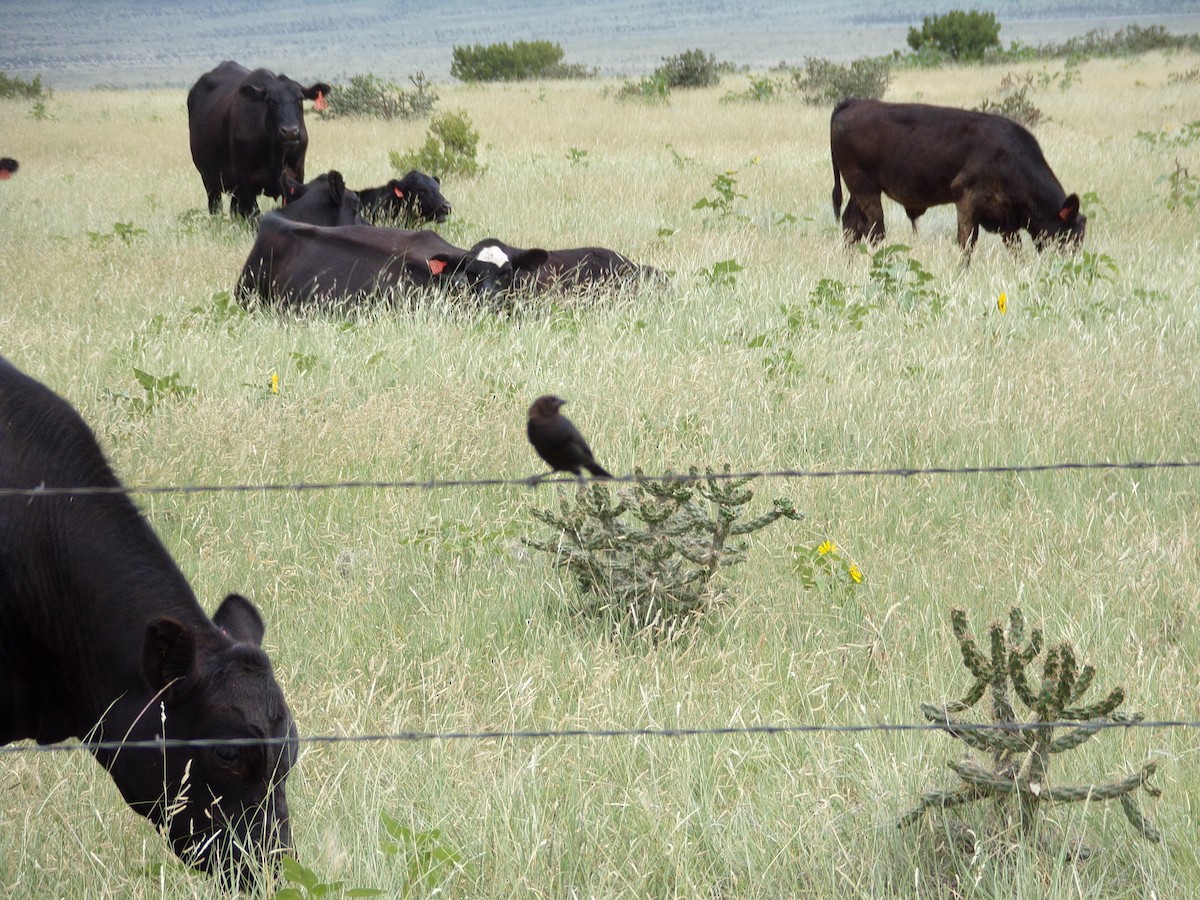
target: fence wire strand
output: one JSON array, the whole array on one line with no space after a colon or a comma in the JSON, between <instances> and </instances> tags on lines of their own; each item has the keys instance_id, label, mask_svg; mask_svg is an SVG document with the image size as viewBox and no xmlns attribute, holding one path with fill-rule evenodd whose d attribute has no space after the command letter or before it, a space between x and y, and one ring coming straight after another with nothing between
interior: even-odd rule
<instances>
[{"instance_id":1,"label":"fence wire strand","mask_svg":"<svg viewBox=\"0 0 1200 900\"><path fill-rule=\"evenodd\" d=\"M434 742L641 738L673 738L884 733L1000 731L1010 734L1048 729L1066 728L1093 731L1137 729L1159 730L1200 728L1200 720L1130 720L1126 721L1063 721L996 723L868 723L849 725L815 723L807 724L656 728L490 730L433 732L405 732L353 735L320 735L299 737L298 744L325 745L380 743L430 743ZM292 738L256 738L157 739L138 741L112 741L0 746L0 755L112 750L196 748L220 746L263 746L292 744Z\"/></svg>"},{"instance_id":2,"label":"fence wire strand","mask_svg":"<svg viewBox=\"0 0 1200 900\"><path fill-rule=\"evenodd\" d=\"M880 477L905 478L924 476L1024 474L1060 472L1174 470L1200 468L1200 460L1169 460L1165 461L1091 462L1066 462L1035 464L826 469L785 469L738 472L718 471L678 473L621 475L610 479L557 477L490 478L407 480L361 480L240 484L71 486L0 487L0 497L37 497L102 495L117 494L136 495L338 491L344 490L434 490L473 487L508 486L534 488L544 484L591 482L610 484L675 481L690 482L712 480L773 479L820 479Z\"/></svg>"}]
</instances>

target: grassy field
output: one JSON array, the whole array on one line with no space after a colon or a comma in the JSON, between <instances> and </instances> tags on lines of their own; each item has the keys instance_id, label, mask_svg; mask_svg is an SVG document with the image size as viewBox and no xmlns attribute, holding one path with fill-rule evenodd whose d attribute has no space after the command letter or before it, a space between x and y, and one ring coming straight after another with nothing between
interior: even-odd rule
<instances>
[{"instance_id":1,"label":"grassy field","mask_svg":"<svg viewBox=\"0 0 1200 900\"><path fill-rule=\"evenodd\" d=\"M522 434L526 406L539 393L557 391L609 470L834 468L1199 459L1200 260L1195 209L1169 210L1162 176L1199 163L1197 145L1150 144L1136 132L1181 128L1200 110L1200 84L1176 79L1196 57L1085 62L1071 86L1032 89L1048 119L1036 132L1063 186L1086 197L1087 257L1011 253L985 234L968 269L961 266L951 209L932 210L914 239L899 207L887 206L891 235L933 280L881 289L867 257L844 249L832 216L827 107L719 102L746 81L674 96L668 108L618 104L601 82L440 88L442 110L464 109L482 135L480 178L443 181L456 215L441 231L460 246L492 234L519 246L606 245L675 274L668 288L578 302L532 301L508 317L436 304L342 316L228 315L223 304L253 239L250 231L203 214L203 188L188 156L184 91L55 93L38 120L25 102L0 101L0 133L22 171L0 186L0 353L71 400L92 425L124 481L137 485L523 477L542 470ZM570 615L575 589L521 540L543 533L529 512L574 496L568 485L263 493L169 494L137 497L209 609L231 589L250 595L265 611L268 646L303 735L919 722L919 701L945 701L968 687L947 613L962 604L977 632L1017 603L1052 642L1067 638L1100 670L1094 695L1123 684L1130 707L1156 720L1195 719L1200 657L1198 474L1178 470L755 481L755 509L786 496L808 517L754 535L749 560L723 580L724 598L691 639L658 645L617 641ZM299 859L323 879L402 894L418 854L383 852L383 812L462 859L439 885L451 897L1188 896L1200 879L1198 738L1194 729L1112 731L1056 761L1055 784L1114 780L1153 759L1163 797L1146 808L1164 835L1159 846L1136 837L1115 804L1060 806L1050 817L1097 851L1086 862L1067 859L1059 842L1040 852L1001 832L962 856L944 851L930 832L894 826L925 788L951 784L958 743L929 732L307 743L288 789ZM174 866L168 849L85 754L5 755L0 766L0 894L17 897L213 897L216 884ZM309 175L337 167L353 187L384 182L388 151L420 144L426 125L310 119ZM900 72L887 97L971 106L997 94L1003 69ZM823 540L832 540L865 576L805 589L796 568ZM738 193L729 216L691 208L728 172ZM147 397L134 368L196 388L194 395ZM811 303L839 281L863 317ZM724 286L695 273L732 258L745 268Z\"/></svg>"}]
</instances>

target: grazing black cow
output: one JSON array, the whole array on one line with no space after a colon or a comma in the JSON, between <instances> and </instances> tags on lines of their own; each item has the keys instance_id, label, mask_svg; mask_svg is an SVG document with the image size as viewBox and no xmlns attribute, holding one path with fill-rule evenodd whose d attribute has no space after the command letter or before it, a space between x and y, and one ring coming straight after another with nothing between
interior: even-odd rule
<instances>
[{"instance_id":1,"label":"grazing black cow","mask_svg":"<svg viewBox=\"0 0 1200 900\"><path fill-rule=\"evenodd\" d=\"M331 86L319 82L306 87L293 80L261 68L251 71L233 61L225 61L199 78L187 96L191 153L206 190L210 214L221 212L221 193L231 193L230 215L247 217L258 215L257 195L279 198L281 178L285 171L298 181L304 182L304 164L308 138L303 115L303 99L314 100L320 105Z\"/></svg>"},{"instance_id":2,"label":"grazing black cow","mask_svg":"<svg viewBox=\"0 0 1200 900\"><path fill-rule=\"evenodd\" d=\"M443 223L452 211L451 203L441 194L440 179L412 169L401 179L393 179L384 186L357 191L362 205L362 215L376 224L396 225L410 227L426 221Z\"/></svg>"},{"instance_id":3,"label":"grazing black cow","mask_svg":"<svg viewBox=\"0 0 1200 900\"><path fill-rule=\"evenodd\" d=\"M253 879L265 857L276 857L291 844L285 782L296 755L297 730L261 643L265 625L254 604L238 594L228 595L209 620L182 574L146 520L125 493L4 495L5 489L120 488L92 432L68 402L0 358L0 744L30 738L44 745L73 737L86 741L129 805L167 834L174 852L186 862L237 883ZM250 741L197 747L135 748L112 745L159 740Z\"/></svg>"},{"instance_id":4,"label":"grazing black cow","mask_svg":"<svg viewBox=\"0 0 1200 900\"><path fill-rule=\"evenodd\" d=\"M831 116L831 150L834 176L833 205L849 242L866 238L874 244L885 237L881 193L903 205L915 229L917 218L932 206L955 203L958 216L958 241L967 254L974 247L980 227L1000 234L1007 244L1015 246L1021 229L1028 230L1039 250L1054 241L1079 245L1087 225L1076 194L1066 195L1047 163L1036 139L1024 127L1002 116L947 107L851 99L838 103ZM845 179L850 196L843 214L841 179Z\"/></svg>"},{"instance_id":5,"label":"grazing black cow","mask_svg":"<svg viewBox=\"0 0 1200 900\"><path fill-rule=\"evenodd\" d=\"M472 252L453 246L435 233L362 225L322 227L292 222L275 212L264 216L235 291L240 302L253 301L255 296L271 305L302 305L311 301L336 303L364 299L372 295L428 287L468 291L480 297L491 297L508 289L522 272L533 269L545 262L546 252L534 249L513 257L494 247Z\"/></svg>"},{"instance_id":6,"label":"grazing black cow","mask_svg":"<svg viewBox=\"0 0 1200 900\"><path fill-rule=\"evenodd\" d=\"M332 170L303 185L285 173L282 180L282 194L283 206L275 212L291 221L326 226L365 224L360 213L360 200L356 193L347 189L342 176L338 171Z\"/></svg>"},{"instance_id":7,"label":"grazing black cow","mask_svg":"<svg viewBox=\"0 0 1200 900\"><path fill-rule=\"evenodd\" d=\"M517 276L514 287L519 290L536 291L581 289L591 285L632 285L652 281L663 282L667 278L660 270L635 263L617 251L595 247L546 251L546 261L535 269L523 268ZM490 247L497 249L510 258L522 258L528 251L512 247L494 238L487 238L473 246L470 252L479 253Z\"/></svg>"},{"instance_id":8,"label":"grazing black cow","mask_svg":"<svg viewBox=\"0 0 1200 900\"><path fill-rule=\"evenodd\" d=\"M20 169L18 161L12 158L4 157L0 159L0 180L7 180Z\"/></svg>"}]
</instances>

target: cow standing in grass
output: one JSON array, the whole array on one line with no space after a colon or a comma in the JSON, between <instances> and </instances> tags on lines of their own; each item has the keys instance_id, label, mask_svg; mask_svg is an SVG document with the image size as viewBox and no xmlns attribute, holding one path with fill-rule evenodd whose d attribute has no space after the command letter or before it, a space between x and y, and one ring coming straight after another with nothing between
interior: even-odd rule
<instances>
[{"instance_id":1,"label":"cow standing in grass","mask_svg":"<svg viewBox=\"0 0 1200 900\"><path fill-rule=\"evenodd\" d=\"M179 858L234 883L253 879L264 863L289 848L291 832L284 785L296 756L297 730L262 644L264 623L256 607L241 595L229 594L209 619L163 544L120 486L90 429L66 401L0 358L0 745L29 738L45 745L73 738L85 741L131 807L163 830ZM6 494L10 490L84 489L78 493ZM152 746L159 739L208 742L202 746Z\"/></svg>"},{"instance_id":2,"label":"cow standing in grass","mask_svg":"<svg viewBox=\"0 0 1200 900\"><path fill-rule=\"evenodd\" d=\"M850 99L839 102L831 117L831 150L834 180L833 205L849 242L866 238L874 244L885 238L881 193L901 204L913 224L931 206L953 203L957 207L959 245L969 254L981 228L1001 235L1006 244L1015 245L1022 229L1028 231L1038 249L1055 242L1078 246L1083 240L1086 224L1077 194L1067 195L1047 163L1037 140L1024 128L1006 117L960 109L919 104ZM851 195L842 212L842 178Z\"/></svg>"},{"instance_id":3,"label":"cow standing in grass","mask_svg":"<svg viewBox=\"0 0 1200 900\"><path fill-rule=\"evenodd\" d=\"M331 86L319 82L306 87L293 80L261 68L251 71L233 61L225 61L199 78L187 96L191 154L205 187L210 214L220 213L222 193L231 193L230 215L249 217L258 215L257 195L279 198L282 175L286 173L299 182L304 182L304 166L308 137L304 121L303 99L322 103Z\"/></svg>"}]
</instances>

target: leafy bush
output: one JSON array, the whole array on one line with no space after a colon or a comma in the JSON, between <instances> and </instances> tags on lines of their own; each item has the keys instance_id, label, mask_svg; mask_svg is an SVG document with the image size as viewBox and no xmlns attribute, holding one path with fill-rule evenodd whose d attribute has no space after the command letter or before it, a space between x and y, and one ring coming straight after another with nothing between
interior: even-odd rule
<instances>
[{"instance_id":1,"label":"leafy bush","mask_svg":"<svg viewBox=\"0 0 1200 900\"><path fill-rule=\"evenodd\" d=\"M952 60L981 60L987 50L1001 47L999 36L1000 26L993 13L988 12L953 10L945 14L925 17L920 32L914 27L909 29L907 42L912 49L919 53L927 46L948 55Z\"/></svg>"},{"instance_id":2,"label":"leafy bush","mask_svg":"<svg viewBox=\"0 0 1200 900\"><path fill-rule=\"evenodd\" d=\"M404 154L394 151L389 152L389 162L398 173L415 169L441 177L446 175L475 176L481 170L476 158L479 133L471 127L472 123L465 112L443 114L432 118L424 145L418 150Z\"/></svg>"},{"instance_id":3,"label":"leafy bush","mask_svg":"<svg viewBox=\"0 0 1200 900\"><path fill-rule=\"evenodd\" d=\"M781 518L802 519L788 500L775 499L770 510L750 520L738 521L753 497L745 479L700 478L694 468L688 478L637 482L613 496L608 486L594 483L578 491L574 505L564 501L559 511L534 509L532 514L552 529L546 540L527 540L526 545L553 555L555 567L570 572L584 601L578 612L602 620L614 634L641 634L655 639L672 637L704 615L713 601L711 582L722 568L744 561L747 554L746 544L730 540L758 531Z\"/></svg>"},{"instance_id":4,"label":"leafy bush","mask_svg":"<svg viewBox=\"0 0 1200 900\"><path fill-rule=\"evenodd\" d=\"M513 81L555 77L580 77L588 73L581 66L563 66L562 61L564 52L559 44L547 41L500 43L487 45L477 44L470 47L453 46L450 74L463 82L484 82Z\"/></svg>"},{"instance_id":5,"label":"leafy bush","mask_svg":"<svg viewBox=\"0 0 1200 900\"><path fill-rule=\"evenodd\" d=\"M858 59L846 65L837 64L827 59L816 57L807 57L803 69L792 70L793 85L801 94L805 103L812 105L825 105L838 102L844 98L875 99L882 98L892 78L891 62L884 58Z\"/></svg>"},{"instance_id":6,"label":"leafy bush","mask_svg":"<svg viewBox=\"0 0 1200 900\"><path fill-rule=\"evenodd\" d=\"M51 90L43 88L40 75L35 76L32 80L28 82L16 77L7 75L4 71L0 71L0 98L13 98L32 99L50 96Z\"/></svg>"},{"instance_id":7,"label":"leafy bush","mask_svg":"<svg viewBox=\"0 0 1200 900\"><path fill-rule=\"evenodd\" d=\"M352 76L349 85L340 86L327 97L327 107L317 113L323 118L335 118L348 115L379 118L387 120L399 119L408 120L430 115L438 100L438 96L422 72L408 76L413 88L409 90L403 89L393 82L387 82L371 74Z\"/></svg>"},{"instance_id":8,"label":"leafy bush","mask_svg":"<svg viewBox=\"0 0 1200 900\"><path fill-rule=\"evenodd\" d=\"M653 77L660 79L670 88L696 88L711 87L719 84L721 68L714 55L699 49L692 49L671 57L665 57L662 64L653 72Z\"/></svg>"},{"instance_id":9,"label":"leafy bush","mask_svg":"<svg viewBox=\"0 0 1200 900\"><path fill-rule=\"evenodd\" d=\"M748 88L742 93L731 92L722 97L720 102L724 103L740 101L747 102L769 102L782 99L785 88L784 83L768 76L752 77Z\"/></svg>"},{"instance_id":10,"label":"leafy bush","mask_svg":"<svg viewBox=\"0 0 1200 900\"><path fill-rule=\"evenodd\" d=\"M1033 102L1028 95L1028 85L1021 88L1004 93L999 101L995 101L985 98L980 105L973 108L977 111L1004 116L1028 128L1033 128L1044 118L1044 114Z\"/></svg>"},{"instance_id":11,"label":"leafy bush","mask_svg":"<svg viewBox=\"0 0 1200 900\"><path fill-rule=\"evenodd\" d=\"M633 101L651 104L669 104L670 86L664 78L656 74L644 77L637 82L628 81L615 93L615 98L620 101Z\"/></svg>"}]
</instances>

